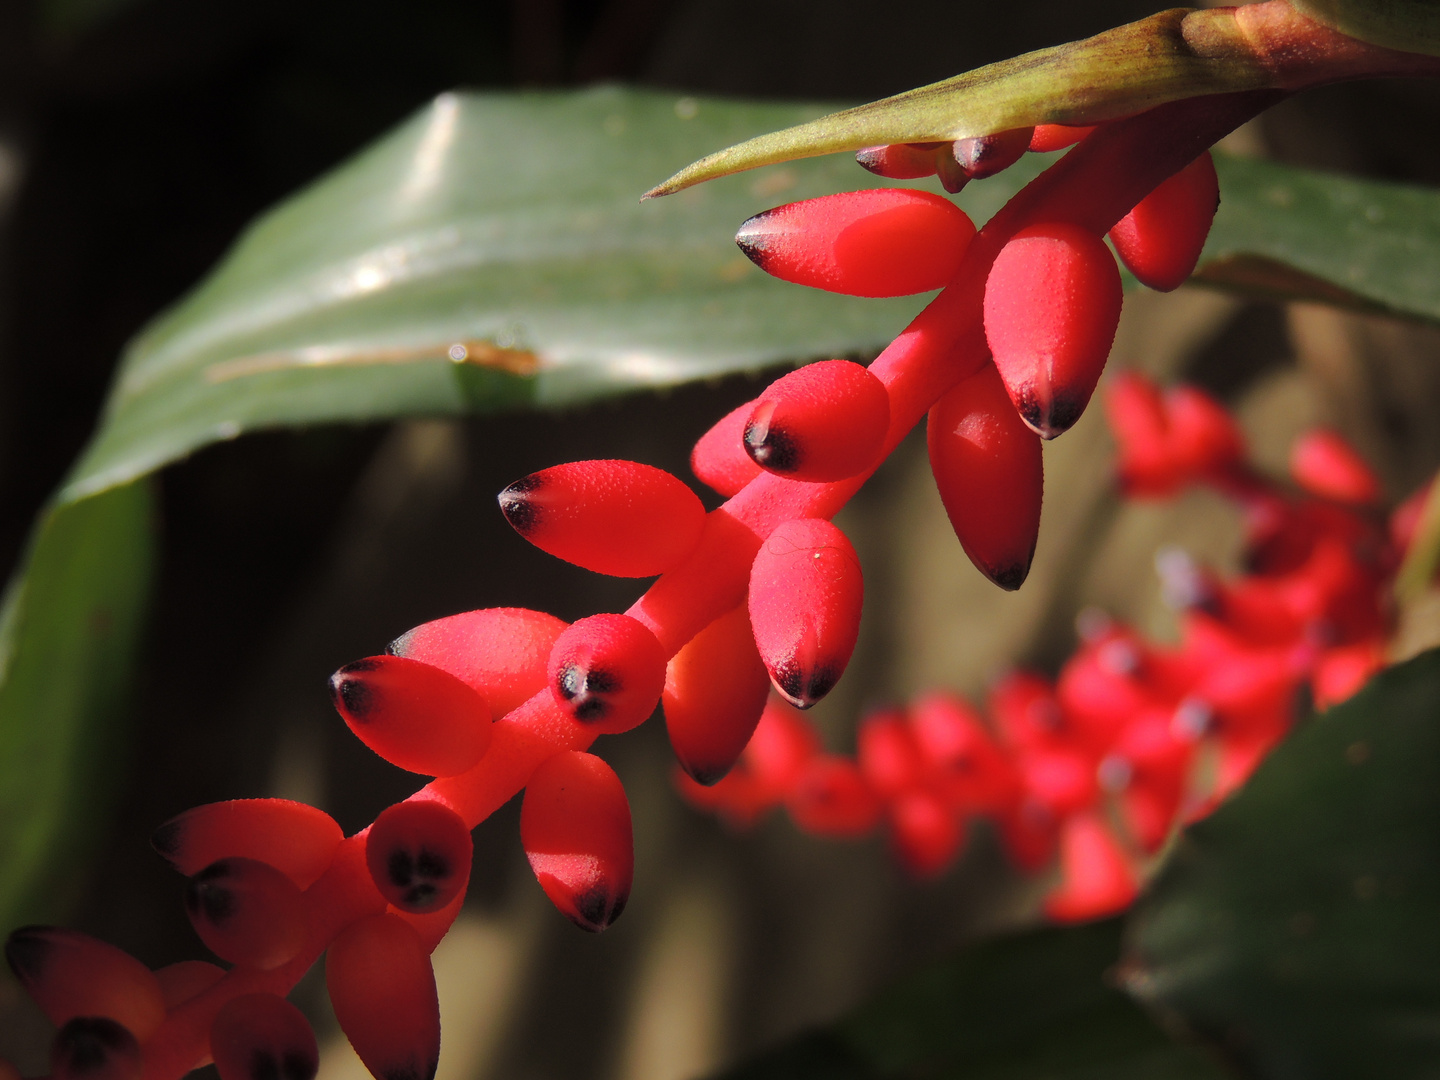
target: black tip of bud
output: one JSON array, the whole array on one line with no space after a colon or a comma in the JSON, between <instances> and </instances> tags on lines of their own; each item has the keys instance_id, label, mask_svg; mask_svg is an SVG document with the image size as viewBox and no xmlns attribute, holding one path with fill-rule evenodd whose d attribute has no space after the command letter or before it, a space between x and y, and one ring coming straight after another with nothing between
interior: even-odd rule
<instances>
[{"instance_id":1,"label":"black tip of bud","mask_svg":"<svg viewBox=\"0 0 1440 1080\"><path fill-rule=\"evenodd\" d=\"M542 509L532 500L532 496L543 486L543 480L536 474L532 474L509 485L497 497L500 508L508 523L523 537L527 538L540 526L543 515Z\"/></svg>"},{"instance_id":2,"label":"black tip of bud","mask_svg":"<svg viewBox=\"0 0 1440 1080\"><path fill-rule=\"evenodd\" d=\"M332 700L337 710L350 719L362 722L377 706L377 696L372 688L365 680L357 677L375 669L378 665L372 660L363 660L345 666L332 675L329 681Z\"/></svg>"},{"instance_id":3,"label":"black tip of bud","mask_svg":"<svg viewBox=\"0 0 1440 1080\"><path fill-rule=\"evenodd\" d=\"M570 920L587 932L598 933L606 929L616 921L625 908L629 894L614 896L602 885L598 885L575 897L576 915Z\"/></svg>"},{"instance_id":4,"label":"black tip of bud","mask_svg":"<svg viewBox=\"0 0 1440 1080\"><path fill-rule=\"evenodd\" d=\"M226 882L231 873L231 867L226 860L220 860L201 870L188 882L185 893L185 906L192 916L202 916L210 923L220 925L235 913L235 894Z\"/></svg>"},{"instance_id":5,"label":"black tip of bud","mask_svg":"<svg viewBox=\"0 0 1440 1080\"><path fill-rule=\"evenodd\" d=\"M767 266L771 256L771 242L774 232L772 223L768 220L775 212L771 210L753 216L742 223L735 237L736 244L745 255L762 270L768 271Z\"/></svg>"},{"instance_id":6,"label":"black tip of bud","mask_svg":"<svg viewBox=\"0 0 1440 1080\"><path fill-rule=\"evenodd\" d=\"M52 1048L52 1064L55 1074L71 1078L105 1074L109 1065L118 1057L133 1057L138 1061L140 1050L137 1040L129 1030L117 1021L107 1017L75 1017L62 1026L57 1033Z\"/></svg>"},{"instance_id":7,"label":"black tip of bud","mask_svg":"<svg viewBox=\"0 0 1440 1080\"><path fill-rule=\"evenodd\" d=\"M776 688L787 701L798 709L807 710L824 698L838 682L841 672L828 665L820 665L807 673L799 664L788 664L772 672L772 681Z\"/></svg>"},{"instance_id":8,"label":"black tip of bud","mask_svg":"<svg viewBox=\"0 0 1440 1080\"><path fill-rule=\"evenodd\" d=\"M178 854L182 846L185 827L182 818L175 818L158 827L152 834L150 842L155 851L168 860L173 860Z\"/></svg>"},{"instance_id":9,"label":"black tip of bud","mask_svg":"<svg viewBox=\"0 0 1440 1080\"><path fill-rule=\"evenodd\" d=\"M1042 438L1048 440L1054 439L1074 425L1083 413L1088 400L1074 395L1056 395L1048 404L1048 409L1033 395L1022 395L1018 410L1023 421Z\"/></svg>"},{"instance_id":10,"label":"black tip of bud","mask_svg":"<svg viewBox=\"0 0 1440 1080\"><path fill-rule=\"evenodd\" d=\"M6 959L13 973L24 982L42 979L45 965L53 947L49 937L50 927L33 925L16 929L7 938L5 949Z\"/></svg>"},{"instance_id":11,"label":"black tip of bud","mask_svg":"<svg viewBox=\"0 0 1440 1080\"><path fill-rule=\"evenodd\" d=\"M780 473L793 472L801 466L803 455L800 447L796 440L781 428L772 425L770 421L774 410L770 403L762 403L745 427L743 435L743 445L749 457L757 464L771 472Z\"/></svg>"},{"instance_id":12,"label":"black tip of bud","mask_svg":"<svg viewBox=\"0 0 1440 1080\"><path fill-rule=\"evenodd\" d=\"M1006 591L1016 591L1021 587L1028 576L1030 561L1005 566L991 567L981 567L982 572L995 584Z\"/></svg>"}]
</instances>

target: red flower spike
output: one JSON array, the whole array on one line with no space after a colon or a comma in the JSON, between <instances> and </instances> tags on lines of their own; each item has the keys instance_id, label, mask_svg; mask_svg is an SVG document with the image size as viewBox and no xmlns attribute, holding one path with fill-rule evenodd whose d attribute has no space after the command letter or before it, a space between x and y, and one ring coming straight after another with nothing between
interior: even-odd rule
<instances>
[{"instance_id":1,"label":"red flower spike","mask_svg":"<svg viewBox=\"0 0 1440 1080\"><path fill-rule=\"evenodd\" d=\"M967 215L943 196L922 191L882 188L835 194L780 206L746 220L736 235L736 244L762 270L785 281L853 296L896 297L943 288L955 275L976 229Z\"/></svg>"},{"instance_id":2,"label":"red flower spike","mask_svg":"<svg viewBox=\"0 0 1440 1080\"><path fill-rule=\"evenodd\" d=\"M327 950L325 967L326 985L337 1021L363 1063L374 1077L391 1080L434 1080L440 1045L440 1024L437 991L429 956L415 930L395 915L385 914L362 917L341 931Z\"/></svg>"},{"instance_id":3,"label":"red flower spike","mask_svg":"<svg viewBox=\"0 0 1440 1080\"><path fill-rule=\"evenodd\" d=\"M881 452L889 425L889 397L884 385L862 365L843 359L809 364L778 379L759 396L746 423L742 437L746 453L766 471L792 479L814 482L831 482L855 476L874 466Z\"/></svg>"},{"instance_id":4,"label":"red flower spike","mask_svg":"<svg viewBox=\"0 0 1440 1080\"><path fill-rule=\"evenodd\" d=\"M1072 426L1084 411L1106 361L1118 323L1122 299L1121 280L1113 258L1102 238L1074 225L1055 223L1028 227L1017 232L997 256L986 283L983 306L985 334L1006 389L1024 421L1044 438L1053 438Z\"/></svg>"},{"instance_id":5,"label":"red flower spike","mask_svg":"<svg viewBox=\"0 0 1440 1080\"><path fill-rule=\"evenodd\" d=\"M548 553L597 573L621 577L648 577L664 573L682 563L698 544L705 521L705 511L698 497L681 480L658 468L625 460L596 460L563 464L533 473L506 488L498 497L505 518L520 535Z\"/></svg>"},{"instance_id":6,"label":"red flower spike","mask_svg":"<svg viewBox=\"0 0 1440 1080\"><path fill-rule=\"evenodd\" d=\"M725 498L731 498L764 471L751 458L744 446L744 432L756 404L753 400L734 409L709 429L696 443L691 456L691 468L697 478Z\"/></svg>"},{"instance_id":7,"label":"red flower spike","mask_svg":"<svg viewBox=\"0 0 1440 1080\"><path fill-rule=\"evenodd\" d=\"M728 773L753 735L769 696L769 675L755 647L747 608L742 605L701 631L669 661L662 698L663 712L671 746L682 768L700 784L712 785Z\"/></svg>"},{"instance_id":8,"label":"red flower spike","mask_svg":"<svg viewBox=\"0 0 1440 1080\"><path fill-rule=\"evenodd\" d=\"M917 179L935 175L937 168L935 151L938 144L927 143L923 144L897 144L868 147L856 152L857 163L871 173L890 179Z\"/></svg>"},{"instance_id":9,"label":"red flower spike","mask_svg":"<svg viewBox=\"0 0 1440 1080\"><path fill-rule=\"evenodd\" d=\"M881 802L853 761L838 756L820 755L811 758L800 772L785 802L791 818L802 831L818 836L853 839L868 835L878 824L881 814Z\"/></svg>"},{"instance_id":10,"label":"red flower spike","mask_svg":"<svg viewBox=\"0 0 1440 1080\"><path fill-rule=\"evenodd\" d=\"M1034 127L1028 148L1031 152L1046 153L1063 149L1078 142L1094 130L1094 126L1082 126L1078 127L1058 124L1041 124Z\"/></svg>"},{"instance_id":11,"label":"red flower spike","mask_svg":"<svg viewBox=\"0 0 1440 1080\"><path fill-rule=\"evenodd\" d=\"M1322 429L1303 434L1292 447L1290 458L1290 471L1296 482L1308 491L1320 497L1355 506L1369 506L1379 501L1382 486L1375 474L1349 443L1333 431Z\"/></svg>"},{"instance_id":12,"label":"red flower spike","mask_svg":"<svg viewBox=\"0 0 1440 1080\"><path fill-rule=\"evenodd\" d=\"M876 793L886 800L893 800L906 791L917 787L924 781L925 765L919 746L902 710L886 709L871 714L862 720L857 732L857 761L865 780Z\"/></svg>"},{"instance_id":13,"label":"red flower spike","mask_svg":"<svg viewBox=\"0 0 1440 1080\"><path fill-rule=\"evenodd\" d=\"M1144 657L1137 643L1126 636L1117 634L1079 649L1063 666L1056 685L1056 698L1076 739L1096 754L1103 753L1116 739L1126 724L1155 701L1144 679Z\"/></svg>"},{"instance_id":14,"label":"red flower spike","mask_svg":"<svg viewBox=\"0 0 1440 1080\"><path fill-rule=\"evenodd\" d=\"M1006 590L1017 590L1028 575L1038 538L1043 487L1042 449L1039 437L1018 417L995 366L989 364L948 391L929 412L927 433L931 470L952 527L971 561L988 578Z\"/></svg>"},{"instance_id":15,"label":"red flower spike","mask_svg":"<svg viewBox=\"0 0 1440 1080\"><path fill-rule=\"evenodd\" d=\"M924 880L938 877L953 863L964 843L965 832L957 816L941 799L928 791L916 790L903 795L890 808L890 845L898 861L913 877Z\"/></svg>"},{"instance_id":16,"label":"red flower spike","mask_svg":"<svg viewBox=\"0 0 1440 1080\"><path fill-rule=\"evenodd\" d=\"M143 1073L143 1060L141 1048L135 1037L125 1026L107 1017L76 1017L65 1023L56 1034L51 1047L51 1080L140 1080Z\"/></svg>"},{"instance_id":17,"label":"red flower spike","mask_svg":"<svg viewBox=\"0 0 1440 1080\"><path fill-rule=\"evenodd\" d=\"M4 948L9 966L26 991L54 1025L62 1026L74 1017L106 1017L125 1027L141 1043L149 1039L164 1018L166 1009L162 989L154 974L136 959L118 948L78 932L51 927L29 926L11 932Z\"/></svg>"},{"instance_id":18,"label":"red flower spike","mask_svg":"<svg viewBox=\"0 0 1440 1080\"><path fill-rule=\"evenodd\" d=\"M391 654L360 659L341 668L329 679L333 704L355 736L382 758L402 769L429 776L455 776L473 767L487 751L492 739L492 716L483 698L457 677L429 664Z\"/></svg>"},{"instance_id":19,"label":"red flower spike","mask_svg":"<svg viewBox=\"0 0 1440 1080\"><path fill-rule=\"evenodd\" d=\"M316 1039L310 1024L302 1012L282 997L268 992L240 995L227 1002L215 1016L210 1029L210 1046L221 1080L312 1080L319 1068L319 1054Z\"/></svg>"},{"instance_id":20,"label":"red flower spike","mask_svg":"<svg viewBox=\"0 0 1440 1080\"><path fill-rule=\"evenodd\" d=\"M752 567L748 604L757 647L776 689L792 704L801 709L812 707L831 690L842 674L857 641L863 596L863 579L858 557L845 534L827 520L810 518L787 521L774 530L760 548Z\"/></svg>"},{"instance_id":21,"label":"red flower spike","mask_svg":"<svg viewBox=\"0 0 1440 1080\"><path fill-rule=\"evenodd\" d=\"M579 927L590 932L602 932L619 917L627 901L633 879L633 836L629 805L620 779L602 759L580 751L565 751L549 759L536 770L527 785L521 809L521 838L527 857L541 887L558 910Z\"/></svg>"},{"instance_id":22,"label":"red flower spike","mask_svg":"<svg viewBox=\"0 0 1440 1080\"><path fill-rule=\"evenodd\" d=\"M969 179L974 180L988 178L1010 167L1028 150L1034 134L1034 128L1021 128L981 136L956 140L951 151L956 161Z\"/></svg>"},{"instance_id":23,"label":"red flower spike","mask_svg":"<svg viewBox=\"0 0 1440 1080\"><path fill-rule=\"evenodd\" d=\"M185 894L185 906L193 927L209 949L227 962L268 971L292 959L304 944L308 927L302 893L289 877L265 863L243 858L229 858L215 862L190 879Z\"/></svg>"},{"instance_id":24,"label":"red flower spike","mask_svg":"<svg viewBox=\"0 0 1440 1080\"><path fill-rule=\"evenodd\" d=\"M409 800L390 806L375 819L366 836L366 862L375 885L390 904L407 912L421 914L447 906L464 888L470 876L473 847L470 833L461 817L443 803L426 800Z\"/></svg>"},{"instance_id":25,"label":"red flower spike","mask_svg":"<svg viewBox=\"0 0 1440 1080\"><path fill-rule=\"evenodd\" d=\"M303 890L315 882L329 866L344 837L339 825L325 813L306 804L280 799L245 799L201 805L170 820L152 834L151 845L181 873L190 877L217 860L229 857L242 857L264 862L284 872Z\"/></svg>"},{"instance_id":26,"label":"red flower spike","mask_svg":"<svg viewBox=\"0 0 1440 1080\"><path fill-rule=\"evenodd\" d=\"M1122 910L1132 902L1138 891L1134 869L1111 832L1096 814L1084 814L1072 818L1063 825L1061 840L1062 885L1045 900L1045 913L1057 922L1074 923L1103 917Z\"/></svg>"},{"instance_id":27,"label":"red flower spike","mask_svg":"<svg viewBox=\"0 0 1440 1080\"><path fill-rule=\"evenodd\" d=\"M480 695L498 720L546 687L548 654L567 623L550 614L521 608L491 608L467 612L424 623L393 641L387 651L394 655L436 666L461 680Z\"/></svg>"},{"instance_id":28,"label":"red flower spike","mask_svg":"<svg viewBox=\"0 0 1440 1080\"><path fill-rule=\"evenodd\" d=\"M642 623L626 615L600 614L577 621L557 638L549 659L549 687L557 705L578 721L603 734L618 734L636 727L655 711L665 682L666 659L658 640Z\"/></svg>"},{"instance_id":29,"label":"red flower spike","mask_svg":"<svg viewBox=\"0 0 1440 1080\"><path fill-rule=\"evenodd\" d=\"M1196 267L1220 201L1218 179L1210 153L1206 151L1185 168L1160 184L1111 229L1109 236L1121 261L1142 284L1161 292L1172 291L1187 280Z\"/></svg>"},{"instance_id":30,"label":"red flower spike","mask_svg":"<svg viewBox=\"0 0 1440 1080\"><path fill-rule=\"evenodd\" d=\"M167 1009L172 1009L203 992L224 976L225 970L216 965L205 961L191 960L175 963L155 970L154 974L161 987L164 1002Z\"/></svg>"}]
</instances>

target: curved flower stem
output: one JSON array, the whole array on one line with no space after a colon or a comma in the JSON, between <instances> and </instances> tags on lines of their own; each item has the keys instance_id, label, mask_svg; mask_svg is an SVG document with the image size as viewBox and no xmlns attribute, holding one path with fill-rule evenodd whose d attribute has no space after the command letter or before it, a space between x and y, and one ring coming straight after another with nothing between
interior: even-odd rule
<instances>
[{"instance_id":1,"label":"curved flower stem","mask_svg":"<svg viewBox=\"0 0 1440 1080\"><path fill-rule=\"evenodd\" d=\"M1019 193L974 237L957 276L874 361L870 370L886 385L891 397L891 424L881 459L892 451L946 390L990 361L981 316L985 280L996 255L1017 230L1040 221L1068 221L1103 234L1147 193L1224 135L1284 96L1265 91L1183 100L1101 128ZM744 602L751 563L764 537L783 521L803 517L833 517L868 479L868 473L839 483L803 483L764 474L710 515L700 545L685 564L659 578L628 612L646 624L671 656L711 621ZM222 1005L240 994L262 991L286 994L346 924L387 908L365 866L363 831L345 840L327 873L305 893L310 929L305 948L288 964L269 972L234 968L213 987L173 1011L145 1047L145 1080L177 1080L207 1057L209 1026ZM596 735L556 707L548 688L496 722L491 749L476 766L462 775L434 780L410 798L441 801L457 811L472 829L522 789L536 766L559 751L587 749ZM443 924L426 928L437 937Z\"/></svg>"}]
</instances>

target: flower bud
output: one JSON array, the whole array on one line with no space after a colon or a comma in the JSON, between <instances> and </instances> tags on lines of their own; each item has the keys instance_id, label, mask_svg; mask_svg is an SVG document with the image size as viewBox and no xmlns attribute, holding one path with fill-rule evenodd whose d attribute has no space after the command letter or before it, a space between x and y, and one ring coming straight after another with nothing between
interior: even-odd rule
<instances>
[{"instance_id":1,"label":"flower bud","mask_svg":"<svg viewBox=\"0 0 1440 1080\"><path fill-rule=\"evenodd\" d=\"M744 433L756 403L752 400L731 411L708 430L696 443L691 456L691 468L697 478L724 497L731 498L764 471L752 460L744 444Z\"/></svg>"},{"instance_id":2,"label":"flower bud","mask_svg":"<svg viewBox=\"0 0 1440 1080\"><path fill-rule=\"evenodd\" d=\"M558 637L551 653L549 685L556 703L572 717L603 734L617 734L637 726L650 716L658 703L665 682L666 660L662 649L650 629L627 615L600 614L577 621Z\"/></svg>"},{"instance_id":3,"label":"flower bud","mask_svg":"<svg viewBox=\"0 0 1440 1080\"><path fill-rule=\"evenodd\" d=\"M208 989L224 976L225 970L207 961L189 960L179 962L157 969L154 973L160 986L167 1009L171 1009L189 1000Z\"/></svg>"},{"instance_id":4,"label":"flower bud","mask_svg":"<svg viewBox=\"0 0 1440 1080\"><path fill-rule=\"evenodd\" d=\"M337 1021L366 1068L376 1077L432 1080L437 1068L440 1045L440 1018L435 980L429 957L416 931L397 915L385 914L362 917L343 930L328 947L325 965L326 984Z\"/></svg>"},{"instance_id":5,"label":"flower bud","mask_svg":"<svg viewBox=\"0 0 1440 1080\"><path fill-rule=\"evenodd\" d=\"M633 877L633 839L629 804L620 780L609 766L596 756L578 751L564 751L547 760L534 772L526 788L521 811L521 836L526 855L541 887L558 910L578 926L594 933L605 929L619 917L628 899Z\"/></svg>"},{"instance_id":6,"label":"flower bud","mask_svg":"<svg viewBox=\"0 0 1440 1080\"><path fill-rule=\"evenodd\" d=\"M810 759L799 773L794 786L785 800L790 815L798 828L812 835L851 839L865 836L874 829L881 815L881 802L855 763L845 758L828 755L816 755Z\"/></svg>"},{"instance_id":7,"label":"flower bud","mask_svg":"<svg viewBox=\"0 0 1440 1080\"><path fill-rule=\"evenodd\" d=\"M221 1007L211 1024L209 1040L216 1067L222 1080L311 1080L318 1073L319 1057L316 1039L308 1020L295 1006L280 996L269 993L253 993L235 997Z\"/></svg>"},{"instance_id":8,"label":"flower bud","mask_svg":"<svg viewBox=\"0 0 1440 1080\"><path fill-rule=\"evenodd\" d=\"M898 861L913 877L924 880L937 877L954 862L965 840L965 831L956 813L934 794L921 788L904 793L890 808L890 846Z\"/></svg>"},{"instance_id":9,"label":"flower bud","mask_svg":"<svg viewBox=\"0 0 1440 1080\"><path fill-rule=\"evenodd\" d=\"M1082 814L1069 819L1063 826L1060 840L1062 883L1045 901L1045 913L1057 922L1070 923L1082 922L1113 914L1124 909L1132 902L1138 891L1134 869L1111 832L1096 814Z\"/></svg>"},{"instance_id":10,"label":"flower bud","mask_svg":"<svg viewBox=\"0 0 1440 1080\"><path fill-rule=\"evenodd\" d=\"M952 153L955 160L968 178L973 180L988 178L1010 167L1028 150L1035 130L1027 127L956 140L953 145Z\"/></svg>"},{"instance_id":11,"label":"flower bud","mask_svg":"<svg viewBox=\"0 0 1440 1080\"><path fill-rule=\"evenodd\" d=\"M902 144L867 147L856 152L857 163L871 173L890 179L917 179L935 175L937 170L936 149L949 144L939 143Z\"/></svg>"},{"instance_id":12,"label":"flower bud","mask_svg":"<svg viewBox=\"0 0 1440 1080\"><path fill-rule=\"evenodd\" d=\"M1157 291L1168 292L1178 287L1193 273L1203 248L1220 200L1218 180L1211 155L1206 150L1189 165L1160 184L1111 229L1109 236L1121 261L1141 283Z\"/></svg>"},{"instance_id":13,"label":"flower bud","mask_svg":"<svg viewBox=\"0 0 1440 1080\"><path fill-rule=\"evenodd\" d=\"M1046 153L1063 149L1076 143L1095 130L1094 126L1072 126L1056 124L1039 124L1033 129L1028 148L1031 152Z\"/></svg>"},{"instance_id":14,"label":"flower bud","mask_svg":"<svg viewBox=\"0 0 1440 1080\"><path fill-rule=\"evenodd\" d=\"M142 1043L152 1035L165 1017L164 997L156 976L135 958L113 946L78 932L52 927L28 926L11 932L4 948L9 966L26 991L54 1025L62 1026L75 1017L105 1017L118 1023Z\"/></svg>"},{"instance_id":15,"label":"flower bud","mask_svg":"<svg viewBox=\"0 0 1440 1080\"><path fill-rule=\"evenodd\" d=\"M269 864L289 876L302 890L311 886L328 868L344 836L338 824L324 812L305 804L282 799L244 799L203 805L182 813L157 829L151 838L152 846L183 875L192 876L207 866L226 857L245 857Z\"/></svg>"},{"instance_id":16,"label":"flower bud","mask_svg":"<svg viewBox=\"0 0 1440 1080\"><path fill-rule=\"evenodd\" d=\"M925 763L904 713L897 709L884 709L869 714L861 722L857 731L857 759L861 772L872 789L884 799L893 800L905 792L921 785L925 776Z\"/></svg>"},{"instance_id":17,"label":"flower bud","mask_svg":"<svg viewBox=\"0 0 1440 1080\"><path fill-rule=\"evenodd\" d=\"M622 577L647 577L661 574L680 564L698 544L705 520L705 511L697 496L681 480L662 470L632 461L598 460L562 464L532 474L508 486L498 498L507 521L523 537L550 554L598 573Z\"/></svg>"},{"instance_id":18,"label":"flower bud","mask_svg":"<svg viewBox=\"0 0 1440 1080\"><path fill-rule=\"evenodd\" d=\"M219 860L192 877L186 889L185 905L192 924L207 947L224 961L268 971L291 960L304 944L307 931L303 894L290 878L272 866L251 859L233 858Z\"/></svg>"},{"instance_id":19,"label":"flower bud","mask_svg":"<svg viewBox=\"0 0 1440 1080\"><path fill-rule=\"evenodd\" d=\"M1290 457L1290 471L1296 482L1315 495L1354 506L1369 506L1379 501L1381 486L1375 474L1349 443L1332 430L1321 429L1306 433L1294 443Z\"/></svg>"},{"instance_id":20,"label":"flower bud","mask_svg":"<svg viewBox=\"0 0 1440 1080\"><path fill-rule=\"evenodd\" d=\"M827 520L810 518L789 520L777 527L760 547L752 567L748 604L757 647L776 689L797 708L808 708L825 696L841 677L857 640L863 597L863 577L858 557L845 534Z\"/></svg>"},{"instance_id":21,"label":"flower bud","mask_svg":"<svg viewBox=\"0 0 1440 1080\"><path fill-rule=\"evenodd\" d=\"M473 846L470 833L460 816L444 804L428 800L409 800L390 806L375 819L366 836L366 863L376 887L390 904L410 913L424 913L442 908L463 890L470 876Z\"/></svg>"},{"instance_id":22,"label":"flower bud","mask_svg":"<svg viewBox=\"0 0 1440 1080\"><path fill-rule=\"evenodd\" d=\"M860 474L877 463L889 426L889 395L884 385L862 365L844 359L811 363L777 380L759 396L743 430L744 451L763 469L788 478L813 482L839 481Z\"/></svg>"},{"instance_id":23,"label":"flower bud","mask_svg":"<svg viewBox=\"0 0 1440 1080\"><path fill-rule=\"evenodd\" d=\"M423 662L392 655L380 655L356 661L338 670L330 679L332 701L352 732L374 752L399 768L429 776L455 776L473 767L490 747L493 725L490 711L482 697L453 674Z\"/></svg>"}]
</instances>

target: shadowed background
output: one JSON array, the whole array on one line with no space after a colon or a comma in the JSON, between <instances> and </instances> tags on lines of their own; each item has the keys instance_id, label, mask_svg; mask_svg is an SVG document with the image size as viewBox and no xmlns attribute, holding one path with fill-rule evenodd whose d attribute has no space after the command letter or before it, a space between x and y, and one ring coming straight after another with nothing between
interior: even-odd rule
<instances>
[{"instance_id":1,"label":"shadowed background","mask_svg":"<svg viewBox=\"0 0 1440 1080\"><path fill-rule=\"evenodd\" d=\"M279 4L233 0L2 0L0 33L0 550L13 566L33 515L89 434L121 344L219 258L244 222L451 87L563 86L618 79L679 91L850 101L873 98L1150 13L1138 2L973 4L922 0L520 0ZM493 494L520 475L568 459L629 456L686 475L690 442L760 384L741 378L567 413L257 435L207 450L163 474L163 566L125 753L111 771L122 793L116 818L50 917L122 945L152 966L203 955L180 906L181 881L147 846L152 828L186 807L218 799L275 794L316 803L353 831L416 785L352 739L329 707L325 676L425 619L480 606L537 606L568 619L628 605L637 587L559 564L515 537L498 513ZM907 884L878 843L838 845L802 838L780 817L739 838L673 796L663 727L655 723L596 747L625 780L636 819L637 875L630 910L606 935L586 936L551 911L522 858L514 804L477 829L475 874L465 915L436 955L446 1037L440 1077L673 1079L700 1074L841 1010L940 949L1030 917L1042 884L1011 878L988 836L975 835L964 863L934 884ZM939 684L977 695L1006 663L1054 669L1072 647L1075 612L1097 604L1164 636L1170 625L1149 565L1156 547L1173 543L1220 564L1233 557L1238 523L1219 502L1201 495L1164 506L1122 506L1110 488L1107 437L1097 409L1047 452L1047 511L1034 572L1020 594L1001 594L972 570L952 536L913 436L840 519L862 554L869 586L861 646L842 685L815 713L832 748L849 749L859 711ZM1280 472L1291 436L1317 421L1337 423L1379 469L1394 497L1409 491L1440 461L1438 332L1301 306L1279 307L1188 289L1130 296L1112 362L1199 382L1238 408L1262 466ZM1438 129L1440 90L1397 82L1332 88L1289 103L1233 138L1233 150L1379 177L1440 182L1440 146L1415 134ZM0 985L0 1050L31 1076L44 1072L49 1027L6 975ZM326 1078L356 1075L314 972L295 996L317 1018Z\"/></svg>"}]
</instances>

